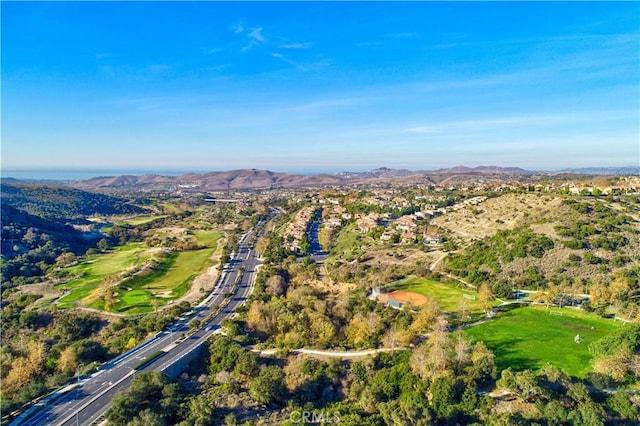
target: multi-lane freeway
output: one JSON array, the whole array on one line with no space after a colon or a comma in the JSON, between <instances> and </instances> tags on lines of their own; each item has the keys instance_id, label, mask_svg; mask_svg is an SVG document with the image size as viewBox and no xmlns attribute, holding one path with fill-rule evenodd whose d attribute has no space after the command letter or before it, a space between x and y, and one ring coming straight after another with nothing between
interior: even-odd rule
<instances>
[{"instance_id":1,"label":"multi-lane freeway","mask_svg":"<svg viewBox=\"0 0 640 426\"><path fill-rule=\"evenodd\" d=\"M250 294L259 261L252 242L264 232L264 222L260 222L239 240L237 252L232 253L231 258L211 294L191 311L190 315L174 323L170 328L128 352L118 357L105 365L98 371L82 381L73 389L63 394L41 408L27 418L19 418L10 425L90 425L100 418L108 408L113 397L117 391L128 387L136 374L142 371L164 371L194 351L219 329L222 321L234 313ZM199 319L202 323L198 330L185 339L184 335L190 331L188 322ZM141 367L146 358L153 360ZM226 298L228 303L223 305Z\"/></svg>"}]
</instances>

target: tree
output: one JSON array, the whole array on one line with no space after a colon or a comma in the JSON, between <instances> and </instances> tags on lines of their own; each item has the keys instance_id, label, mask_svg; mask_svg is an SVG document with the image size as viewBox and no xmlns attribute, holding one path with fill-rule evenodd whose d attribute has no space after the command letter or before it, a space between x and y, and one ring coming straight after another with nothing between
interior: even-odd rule
<instances>
[{"instance_id":1,"label":"tree","mask_svg":"<svg viewBox=\"0 0 640 426\"><path fill-rule=\"evenodd\" d=\"M455 391L455 386L456 382L454 377L448 376L441 376L434 379L429 388L431 396L430 406L439 420L446 420L450 418L456 410Z\"/></svg>"},{"instance_id":2,"label":"tree","mask_svg":"<svg viewBox=\"0 0 640 426\"><path fill-rule=\"evenodd\" d=\"M358 313L350 320L347 326L345 333L349 341L353 346L358 347L362 345L372 330L368 327L368 323L366 318L362 314Z\"/></svg>"},{"instance_id":3,"label":"tree","mask_svg":"<svg viewBox=\"0 0 640 426\"><path fill-rule=\"evenodd\" d=\"M493 305L493 301L495 298L493 291L491 287L488 283L483 283L480 287L478 291L478 301L481 308L483 310L486 312L490 311Z\"/></svg>"},{"instance_id":4,"label":"tree","mask_svg":"<svg viewBox=\"0 0 640 426\"><path fill-rule=\"evenodd\" d=\"M477 342L472 349L471 358L472 365L470 368L470 376L480 385L484 384L497 377L497 370L495 362L495 356L486 346L483 342Z\"/></svg>"},{"instance_id":5,"label":"tree","mask_svg":"<svg viewBox=\"0 0 640 426\"><path fill-rule=\"evenodd\" d=\"M74 263L78 261L77 257L74 253L70 252L65 252L56 258L56 264L60 266L66 266Z\"/></svg>"},{"instance_id":6,"label":"tree","mask_svg":"<svg viewBox=\"0 0 640 426\"><path fill-rule=\"evenodd\" d=\"M526 370L514 373L510 367L502 371L500 379L497 384L498 386L509 390L515 393L524 401L529 401L536 396L542 393L542 389L538 384L536 375L530 370Z\"/></svg>"},{"instance_id":7,"label":"tree","mask_svg":"<svg viewBox=\"0 0 640 426\"><path fill-rule=\"evenodd\" d=\"M65 341L75 341L90 336L98 327L101 321L94 315L86 315L73 312L64 312L55 316L55 326L57 334Z\"/></svg>"},{"instance_id":8,"label":"tree","mask_svg":"<svg viewBox=\"0 0 640 426\"><path fill-rule=\"evenodd\" d=\"M14 395L33 378L34 372L27 358L23 357L17 357L11 364L11 368L8 374L2 383L3 393L9 395Z\"/></svg>"},{"instance_id":9,"label":"tree","mask_svg":"<svg viewBox=\"0 0 640 426\"><path fill-rule=\"evenodd\" d=\"M415 335L410 331L398 326L394 324L393 326L388 329L383 338L383 345L386 347L396 348L397 347L405 347L409 346Z\"/></svg>"},{"instance_id":10,"label":"tree","mask_svg":"<svg viewBox=\"0 0 640 426\"><path fill-rule=\"evenodd\" d=\"M640 377L640 355L636 354L632 355L628 362L628 368L636 377L636 378Z\"/></svg>"},{"instance_id":11,"label":"tree","mask_svg":"<svg viewBox=\"0 0 640 426\"><path fill-rule=\"evenodd\" d=\"M470 360L470 352L471 346L467 340L463 336L461 332L457 332L455 337L454 350L454 360L458 371L461 371L462 367L466 365Z\"/></svg>"},{"instance_id":12,"label":"tree","mask_svg":"<svg viewBox=\"0 0 640 426\"><path fill-rule=\"evenodd\" d=\"M431 328L436 318L441 314L441 310L437 299L433 298L428 298L427 302L423 305L421 309L415 316L410 328L411 331L418 334L424 333Z\"/></svg>"},{"instance_id":13,"label":"tree","mask_svg":"<svg viewBox=\"0 0 640 426\"><path fill-rule=\"evenodd\" d=\"M116 300L115 294L112 288L108 288L105 290L104 297L104 309L107 311L112 311L117 303L117 298ZM151 301L155 300L157 299L151 299L153 300Z\"/></svg>"},{"instance_id":14,"label":"tree","mask_svg":"<svg viewBox=\"0 0 640 426\"><path fill-rule=\"evenodd\" d=\"M311 244L308 235L305 233L302 237L300 243L300 248L301 252L305 255L308 255L311 251Z\"/></svg>"},{"instance_id":15,"label":"tree","mask_svg":"<svg viewBox=\"0 0 640 426\"><path fill-rule=\"evenodd\" d=\"M634 358L629 347L621 346L612 354L608 355L602 355L596 358L593 363L595 371L609 376L615 381L620 382L624 380L629 366L632 365L631 360Z\"/></svg>"},{"instance_id":16,"label":"tree","mask_svg":"<svg viewBox=\"0 0 640 426\"><path fill-rule=\"evenodd\" d=\"M429 335L426 341L415 348L410 359L410 364L413 372L424 379L434 378L445 373L446 368L450 365L451 361L449 354L451 347L451 343L445 327L436 325Z\"/></svg>"},{"instance_id":17,"label":"tree","mask_svg":"<svg viewBox=\"0 0 640 426\"><path fill-rule=\"evenodd\" d=\"M596 282L591 285L589 289L590 300L593 305L596 305L600 303L607 303L610 299L610 294L608 286L605 284L600 282Z\"/></svg>"},{"instance_id":18,"label":"tree","mask_svg":"<svg viewBox=\"0 0 640 426\"><path fill-rule=\"evenodd\" d=\"M266 287L265 291L269 294L278 297L283 295L286 291L286 281L281 275L277 274L270 277L269 278L266 283Z\"/></svg>"},{"instance_id":19,"label":"tree","mask_svg":"<svg viewBox=\"0 0 640 426\"><path fill-rule=\"evenodd\" d=\"M97 249L103 252L107 251L109 248L109 244L107 240L103 238L104 239L99 240L97 244Z\"/></svg>"},{"instance_id":20,"label":"tree","mask_svg":"<svg viewBox=\"0 0 640 426\"><path fill-rule=\"evenodd\" d=\"M544 417L547 421L550 426L562 425L566 423L567 418L567 414L566 409L558 400L553 400L544 406L542 413Z\"/></svg>"},{"instance_id":21,"label":"tree","mask_svg":"<svg viewBox=\"0 0 640 426\"><path fill-rule=\"evenodd\" d=\"M141 411L137 417L133 419L130 423L131 426L163 426L167 425L167 423L162 415L153 411L149 409L146 409Z\"/></svg>"},{"instance_id":22,"label":"tree","mask_svg":"<svg viewBox=\"0 0 640 426\"><path fill-rule=\"evenodd\" d=\"M403 426L407 425L418 426L427 426L433 424L428 407L428 402L422 393L416 392L412 392L408 394L401 395L400 399L378 404L378 411L384 420L384 424L392 426ZM363 422L358 423L363 425Z\"/></svg>"},{"instance_id":23,"label":"tree","mask_svg":"<svg viewBox=\"0 0 640 426\"><path fill-rule=\"evenodd\" d=\"M117 392L113 397L111 405L104 415L109 422L110 424L126 426L140 411L140 403L131 392L123 391L125 392Z\"/></svg>"},{"instance_id":24,"label":"tree","mask_svg":"<svg viewBox=\"0 0 640 426\"><path fill-rule=\"evenodd\" d=\"M191 424L195 426L207 426L214 425L213 417L215 410L215 404L205 392L190 399L188 404L189 410L189 419Z\"/></svg>"},{"instance_id":25,"label":"tree","mask_svg":"<svg viewBox=\"0 0 640 426\"><path fill-rule=\"evenodd\" d=\"M617 392L610 397L607 402L607 405L623 419L631 421L631 422L640 420L640 414L638 406L632 403L627 395L623 392Z\"/></svg>"},{"instance_id":26,"label":"tree","mask_svg":"<svg viewBox=\"0 0 640 426\"><path fill-rule=\"evenodd\" d=\"M399 346L400 332L394 325L388 329L383 338L383 345L388 348L396 349Z\"/></svg>"},{"instance_id":27,"label":"tree","mask_svg":"<svg viewBox=\"0 0 640 426\"><path fill-rule=\"evenodd\" d=\"M33 228L29 228L22 238L22 242L27 246L30 248L34 248L37 242L38 238L37 234L35 233Z\"/></svg>"},{"instance_id":28,"label":"tree","mask_svg":"<svg viewBox=\"0 0 640 426\"><path fill-rule=\"evenodd\" d=\"M577 408L569 413L568 420L572 421L575 424L590 426L605 426L604 417L604 411L602 407L592 402L588 402L586 403L580 403Z\"/></svg>"},{"instance_id":29,"label":"tree","mask_svg":"<svg viewBox=\"0 0 640 426\"><path fill-rule=\"evenodd\" d=\"M237 359L234 370L233 369L234 374L247 378L255 376L258 371L259 364L258 357L255 353L242 349L241 348L242 352L238 355L237 354Z\"/></svg>"},{"instance_id":30,"label":"tree","mask_svg":"<svg viewBox=\"0 0 640 426\"><path fill-rule=\"evenodd\" d=\"M468 302L466 298L461 298L458 304L457 310L458 312L458 316L460 319L461 323L465 323L471 318L470 315L471 310L470 310Z\"/></svg>"},{"instance_id":31,"label":"tree","mask_svg":"<svg viewBox=\"0 0 640 426\"><path fill-rule=\"evenodd\" d=\"M284 382L284 373L281 368L274 366L262 367L258 376L249 384L249 393L253 399L260 403L268 404L285 401L286 393L286 388Z\"/></svg>"},{"instance_id":32,"label":"tree","mask_svg":"<svg viewBox=\"0 0 640 426\"><path fill-rule=\"evenodd\" d=\"M77 355L74 348L71 346L69 346L61 352L57 362L56 367L60 372L67 372L67 373L75 371L78 365Z\"/></svg>"},{"instance_id":33,"label":"tree","mask_svg":"<svg viewBox=\"0 0 640 426\"><path fill-rule=\"evenodd\" d=\"M418 375L421 379L428 379L430 372L428 362L428 354L429 348L428 343L424 342L413 349L410 360L410 365L412 370L414 374Z\"/></svg>"},{"instance_id":34,"label":"tree","mask_svg":"<svg viewBox=\"0 0 640 426\"><path fill-rule=\"evenodd\" d=\"M169 384L168 376L159 372L141 372L134 377L131 383L130 388L116 393L112 401L112 405L105 414L109 424L124 425L137 421L141 425L164 424L171 421L169 417L175 413L180 402L178 389L176 384ZM142 415L145 410L150 411Z\"/></svg>"}]
</instances>

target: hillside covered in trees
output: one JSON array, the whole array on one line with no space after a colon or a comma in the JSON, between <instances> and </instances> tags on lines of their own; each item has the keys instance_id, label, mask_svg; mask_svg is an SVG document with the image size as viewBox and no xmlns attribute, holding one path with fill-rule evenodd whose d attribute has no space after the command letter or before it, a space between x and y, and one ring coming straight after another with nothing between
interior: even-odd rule
<instances>
[{"instance_id":1,"label":"hillside covered in trees","mask_svg":"<svg viewBox=\"0 0 640 426\"><path fill-rule=\"evenodd\" d=\"M34 277L43 276L57 260L61 264L70 263L74 257L84 254L88 250L97 247L99 242L104 237L87 218L93 215L112 215L130 213L144 213L146 209L133 205L127 200L119 198L51 185L17 185L1 184L1 192L2 280L2 291L33 281ZM103 248L107 245L106 239L102 244Z\"/></svg>"},{"instance_id":2,"label":"hillside covered in trees","mask_svg":"<svg viewBox=\"0 0 640 426\"><path fill-rule=\"evenodd\" d=\"M1 201L3 206L10 206L37 216L53 219L66 220L82 219L94 215L107 215L144 213L146 209L131 204L129 200L60 186L50 185L20 184L0 184Z\"/></svg>"}]
</instances>

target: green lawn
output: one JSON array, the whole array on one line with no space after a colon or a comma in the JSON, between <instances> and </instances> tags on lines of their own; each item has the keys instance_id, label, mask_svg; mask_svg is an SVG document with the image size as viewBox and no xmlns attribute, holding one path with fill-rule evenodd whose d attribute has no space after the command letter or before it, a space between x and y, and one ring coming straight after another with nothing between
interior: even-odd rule
<instances>
[{"instance_id":1,"label":"green lawn","mask_svg":"<svg viewBox=\"0 0 640 426\"><path fill-rule=\"evenodd\" d=\"M607 335L622 324L595 315L569 308L522 307L499 313L497 317L483 324L464 330L465 334L475 340L481 340L494 352L499 370L511 367L516 370L530 369L537 370L549 363L561 368L571 375L582 377L591 370L590 363L592 358L588 350L589 344ZM583 340L580 344L574 343L574 338L578 333ZM563 314L557 316L551 312Z\"/></svg>"},{"instance_id":2,"label":"green lawn","mask_svg":"<svg viewBox=\"0 0 640 426\"><path fill-rule=\"evenodd\" d=\"M223 235L214 231L194 231L199 243L206 247L201 249L174 253L160 257L156 256L159 261L158 266L149 274L125 280L118 288L118 300L112 311L132 314L153 311L151 300L158 298L159 305L163 305L184 295L189 289L191 282L210 265L210 259L217 247L217 242ZM82 274L82 277L59 286L71 290L70 294L60 299L59 306L65 308L75 306L75 302L97 309L104 309L104 300L97 293L104 294L100 285L106 277L116 274L150 258L146 252L147 248L139 243L116 248L113 252L93 257L85 262L70 269L73 273Z\"/></svg>"},{"instance_id":3,"label":"green lawn","mask_svg":"<svg viewBox=\"0 0 640 426\"><path fill-rule=\"evenodd\" d=\"M461 303L464 301L470 311L471 320L476 320L486 315L481 309L477 299L477 293L473 291L463 289L455 285L427 279L411 276L404 279L394 282L386 289L390 291L397 290L404 290L422 294L426 296L435 298L439 301L441 310L452 313L459 312Z\"/></svg>"}]
</instances>

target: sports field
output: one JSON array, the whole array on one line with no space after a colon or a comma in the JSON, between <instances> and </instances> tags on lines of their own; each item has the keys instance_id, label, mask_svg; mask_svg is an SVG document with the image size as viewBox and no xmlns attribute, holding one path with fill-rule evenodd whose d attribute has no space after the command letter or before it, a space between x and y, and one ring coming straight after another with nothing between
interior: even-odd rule
<instances>
[{"instance_id":1,"label":"sports field","mask_svg":"<svg viewBox=\"0 0 640 426\"><path fill-rule=\"evenodd\" d=\"M427 297L437 299L442 310L451 313L456 313L460 311L461 304L465 303L471 317L470 320L478 319L484 316L485 314L480 307L476 292L463 289L455 285L427 279L410 276L404 279L394 282L385 289L391 292L403 291L423 295Z\"/></svg>"},{"instance_id":2,"label":"sports field","mask_svg":"<svg viewBox=\"0 0 640 426\"><path fill-rule=\"evenodd\" d=\"M594 314L568 308L520 307L499 313L497 317L485 323L465 330L465 334L475 340L481 340L494 352L499 371L511 366L514 370L532 369L537 370L549 363L561 368L570 375L581 377L591 370L590 363L592 358L588 349L589 344L603 337L622 325L622 323L600 317ZM580 336L581 343L575 343L576 334Z\"/></svg>"}]
</instances>

